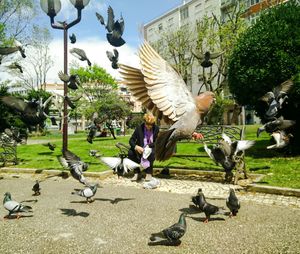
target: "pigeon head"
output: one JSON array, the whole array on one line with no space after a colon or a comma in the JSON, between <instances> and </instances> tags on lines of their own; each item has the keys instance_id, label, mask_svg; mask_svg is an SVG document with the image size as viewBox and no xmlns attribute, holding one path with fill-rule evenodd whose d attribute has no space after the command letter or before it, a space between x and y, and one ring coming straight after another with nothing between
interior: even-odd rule
<instances>
[{"instance_id":1,"label":"pigeon head","mask_svg":"<svg viewBox=\"0 0 300 254\"><path fill-rule=\"evenodd\" d=\"M198 194L201 193L202 193L202 188L198 188Z\"/></svg>"},{"instance_id":2,"label":"pigeon head","mask_svg":"<svg viewBox=\"0 0 300 254\"><path fill-rule=\"evenodd\" d=\"M4 195L3 205L5 202L6 204L6 202L11 200L11 194L8 192L7 191Z\"/></svg>"},{"instance_id":3,"label":"pigeon head","mask_svg":"<svg viewBox=\"0 0 300 254\"><path fill-rule=\"evenodd\" d=\"M84 162L82 166L83 171L86 171L88 169L89 165L88 164Z\"/></svg>"}]
</instances>

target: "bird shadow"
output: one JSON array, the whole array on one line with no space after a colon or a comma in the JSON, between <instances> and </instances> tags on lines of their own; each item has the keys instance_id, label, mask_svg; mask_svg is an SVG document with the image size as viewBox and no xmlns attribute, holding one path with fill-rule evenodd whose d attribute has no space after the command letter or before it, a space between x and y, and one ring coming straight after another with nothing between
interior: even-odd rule
<instances>
[{"instance_id":1,"label":"bird shadow","mask_svg":"<svg viewBox=\"0 0 300 254\"><path fill-rule=\"evenodd\" d=\"M101 198L95 198L95 200L100 201L108 201L112 204L116 204L122 201L124 201L135 200L132 198L117 198L113 199Z\"/></svg>"},{"instance_id":2,"label":"bird shadow","mask_svg":"<svg viewBox=\"0 0 300 254\"><path fill-rule=\"evenodd\" d=\"M53 151L49 152L39 152L38 155L49 155L53 154Z\"/></svg>"},{"instance_id":3,"label":"bird shadow","mask_svg":"<svg viewBox=\"0 0 300 254\"><path fill-rule=\"evenodd\" d=\"M89 213L85 212L78 212L74 209L62 208L58 208L61 210L62 214L68 216L68 217L72 216L74 217L78 216L83 217L85 218L89 216Z\"/></svg>"},{"instance_id":4,"label":"bird shadow","mask_svg":"<svg viewBox=\"0 0 300 254\"><path fill-rule=\"evenodd\" d=\"M201 210L197 207L193 205L188 206L190 207L184 208L179 209L179 211L189 214L196 214L201 212Z\"/></svg>"},{"instance_id":5,"label":"bird shadow","mask_svg":"<svg viewBox=\"0 0 300 254\"><path fill-rule=\"evenodd\" d=\"M163 241L153 242L148 242L148 246L156 246L160 245L167 246L179 246L181 243L181 241L179 240L175 242L170 242L167 240L161 240Z\"/></svg>"},{"instance_id":6,"label":"bird shadow","mask_svg":"<svg viewBox=\"0 0 300 254\"><path fill-rule=\"evenodd\" d=\"M19 203L27 203L34 202L35 203L39 201L36 199L32 199L28 200L24 200Z\"/></svg>"},{"instance_id":7,"label":"bird shadow","mask_svg":"<svg viewBox=\"0 0 300 254\"><path fill-rule=\"evenodd\" d=\"M201 222L203 222L207 219L204 217L194 217L190 216L188 217L196 221ZM209 218L208 222L209 221L225 221L225 219L220 217L215 217L213 218ZM228 217L230 213L228 211Z\"/></svg>"},{"instance_id":8,"label":"bird shadow","mask_svg":"<svg viewBox=\"0 0 300 254\"><path fill-rule=\"evenodd\" d=\"M83 201L70 201L70 203L84 204L92 203L96 200L92 200L88 202L85 200Z\"/></svg>"},{"instance_id":9,"label":"bird shadow","mask_svg":"<svg viewBox=\"0 0 300 254\"><path fill-rule=\"evenodd\" d=\"M19 218L18 215L12 215L8 216L8 215L3 218L5 219L12 220L13 219L28 218L33 217L33 215L19 215Z\"/></svg>"}]
</instances>

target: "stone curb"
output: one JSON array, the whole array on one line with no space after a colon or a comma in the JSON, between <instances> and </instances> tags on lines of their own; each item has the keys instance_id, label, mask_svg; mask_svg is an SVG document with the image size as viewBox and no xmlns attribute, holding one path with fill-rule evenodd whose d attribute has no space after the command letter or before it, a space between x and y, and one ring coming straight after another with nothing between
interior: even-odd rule
<instances>
[{"instance_id":1,"label":"stone curb","mask_svg":"<svg viewBox=\"0 0 300 254\"><path fill-rule=\"evenodd\" d=\"M271 186L273 187L256 184L248 184L250 185L246 186L246 190L252 192L257 192L271 194L282 195L287 196L291 196L300 197L300 189L293 189L289 188L277 187Z\"/></svg>"},{"instance_id":2,"label":"stone curb","mask_svg":"<svg viewBox=\"0 0 300 254\"><path fill-rule=\"evenodd\" d=\"M296 189L286 188L271 186L264 186L253 183L243 186L246 191L280 195L300 197L300 189ZM0 173L20 173L39 174L54 175L61 176L65 174L70 175L69 171L65 170L49 170L26 168L16 168L2 167L0 169ZM176 174L180 175L184 175L193 174L203 176L208 173L211 175L219 177L223 177L224 172L210 171L188 170L184 169L169 169L170 174L172 175ZM84 172L84 176L89 177L95 177L103 180L108 177L113 175L113 171L111 170L100 172ZM260 180L264 175L252 174L248 175L256 182ZM154 172L159 172L163 169L154 168Z\"/></svg>"}]
</instances>

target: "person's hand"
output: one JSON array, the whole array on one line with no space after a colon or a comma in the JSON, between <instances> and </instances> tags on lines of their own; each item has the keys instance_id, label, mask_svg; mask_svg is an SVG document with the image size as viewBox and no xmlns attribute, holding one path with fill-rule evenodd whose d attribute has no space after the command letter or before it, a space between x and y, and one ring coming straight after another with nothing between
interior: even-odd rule
<instances>
[{"instance_id":1,"label":"person's hand","mask_svg":"<svg viewBox=\"0 0 300 254\"><path fill-rule=\"evenodd\" d=\"M140 154L142 154L144 150L141 146L136 145L135 148L136 151Z\"/></svg>"}]
</instances>

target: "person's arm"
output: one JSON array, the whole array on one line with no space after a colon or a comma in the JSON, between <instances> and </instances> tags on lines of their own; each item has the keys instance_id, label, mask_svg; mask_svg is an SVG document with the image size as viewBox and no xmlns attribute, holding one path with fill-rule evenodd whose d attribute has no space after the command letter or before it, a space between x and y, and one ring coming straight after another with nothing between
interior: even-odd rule
<instances>
[{"instance_id":1,"label":"person's arm","mask_svg":"<svg viewBox=\"0 0 300 254\"><path fill-rule=\"evenodd\" d=\"M154 148L156 139L158 135L159 131L159 127L156 125L154 128L153 139L153 143L148 144L148 145L150 148Z\"/></svg>"}]
</instances>

